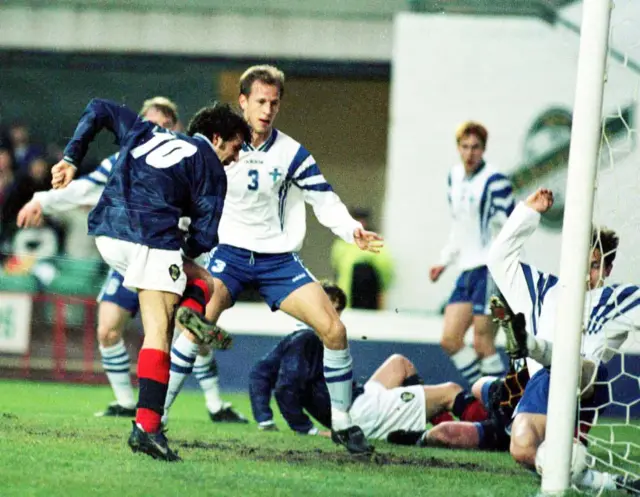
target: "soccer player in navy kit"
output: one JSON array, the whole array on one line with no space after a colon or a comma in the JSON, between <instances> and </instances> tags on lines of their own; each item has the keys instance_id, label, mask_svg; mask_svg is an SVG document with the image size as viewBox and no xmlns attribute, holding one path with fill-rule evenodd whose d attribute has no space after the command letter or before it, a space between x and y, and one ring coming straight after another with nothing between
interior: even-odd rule
<instances>
[{"instance_id":1,"label":"soccer player in navy kit","mask_svg":"<svg viewBox=\"0 0 640 497\"><path fill-rule=\"evenodd\" d=\"M64 159L52 169L53 187L64 187L72 180L76 165L82 161L89 145L99 131L106 128L115 136L121 152L102 196L89 216L89 234L96 236L96 244L105 261L124 277L123 286L137 290L145 338L138 359L138 373L140 388L136 417L128 443L134 452L140 451L159 459L174 461L180 459L169 447L160 427L169 376L169 353L174 317L203 340L206 333L215 329L199 316L211 296L212 286L202 268L190 260L212 249L218 241L217 232L227 187L223 166L237 160L241 145L251 136L247 123L224 104L201 109L192 119L185 135L171 132L141 118L129 109L110 101L94 99L87 106L72 138L65 149ZM178 224L180 217L189 217L191 221L186 239Z\"/></svg>"}]
</instances>

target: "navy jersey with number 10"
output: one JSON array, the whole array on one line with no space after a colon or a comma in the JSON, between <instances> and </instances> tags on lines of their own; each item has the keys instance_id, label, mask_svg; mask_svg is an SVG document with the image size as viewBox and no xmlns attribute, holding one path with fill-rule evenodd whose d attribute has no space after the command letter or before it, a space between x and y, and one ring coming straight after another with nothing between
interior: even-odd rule
<instances>
[{"instance_id":1,"label":"navy jersey with number 10","mask_svg":"<svg viewBox=\"0 0 640 497\"><path fill-rule=\"evenodd\" d=\"M71 140L65 149L65 160L78 165L85 155L89 144L100 130L105 128L112 132L121 149L100 199L89 215L89 235L104 236L136 243L157 249L172 250L184 249L186 256L195 257L210 250L218 243L217 233L227 187L226 175L209 139L201 134L189 136L169 131L143 119L126 107L106 100L93 99L86 108ZM178 226L179 217L191 217L188 238L184 244L184 236Z\"/></svg>"}]
</instances>

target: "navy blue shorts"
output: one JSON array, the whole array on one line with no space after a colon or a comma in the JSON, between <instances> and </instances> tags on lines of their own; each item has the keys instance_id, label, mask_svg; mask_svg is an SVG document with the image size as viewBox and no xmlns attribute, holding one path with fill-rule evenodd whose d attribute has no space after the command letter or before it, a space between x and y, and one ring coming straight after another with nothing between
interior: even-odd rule
<instances>
[{"instance_id":1,"label":"navy blue shorts","mask_svg":"<svg viewBox=\"0 0 640 497\"><path fill-rule=\"evenodd\" d=\"M516 407L515 414L524 413L547 415L550 380L550 370L545 367L534 374L529 381L526 387L522 398ZM607 377L607 372L604 366L600 365L597 372L596 379L597 383L595 389L593 397L586 401L581 402L581 407L593 409L605 406L608 402L608 389L606 385L599 383L605 381Z\"/></svg>"},{"instance_id":2,"label":"navy blue shorts","mask_svg":"<svg viewBox=\"0 0 640 497\"><path fill-rule=\"evenodd\" d=\"M129 312L133 317L137 314L139 307L138 294L128 289L122 285L123 281L123 276L111 268L108 274L97 298L97 302L109 302L113 303Z\"/></svg>"},{"instance_id":3,"label":"navy blue shorts","mask_svg":"<svg viewBox=\"0 0 640 497\"><path fill-rule=\"evenodd\" d=\"M490 314L489 305L489 299L494 294L498 294L497 288L486 266L483 266L463 271L456 281L454 289L448 301L449 304L458 303L471 303L473 307L473 315L486 315Z\"/></svg>"},{"instance_id":4,"label":"navy blue shorts","mask_svg":"<svg viewBox=\"0 0 640 497\"><path fill-rule=\"evenodd\" d=\"M227 245L219 245L210 253L205 266L212 276L221 280L229 291L233 302L235 302L240 292L246 288L256 288L273 311L278 310L283 300L295 290L309 283L316 281L312 274L308 271L296 253L268 254L263 254Z\"/></svg>"}]
</instances>

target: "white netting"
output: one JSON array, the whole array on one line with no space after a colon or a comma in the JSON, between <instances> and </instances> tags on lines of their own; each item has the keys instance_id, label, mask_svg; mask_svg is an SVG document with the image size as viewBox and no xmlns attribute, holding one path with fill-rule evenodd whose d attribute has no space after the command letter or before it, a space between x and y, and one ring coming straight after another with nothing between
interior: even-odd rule
<instances>
[{"instance_id":1,"label":"white netting","mask_svg":"<svg viewBox=\"0 0 640 497\"><path fill-rule=\"evenodd\" d=\"M606 398L597 401L598 409L582 401L580 414L584 424L594 425L586 436L596 469L633 478L640 478L640 356L640 290L625 285L640 285L640 258L638 252L640 245L640 153L637 128L640 115L638 104L638 91L640 80L640 3L636 0L616 0L612 13L609 52L603 107L603 134L595 200L594 223L614 229L621 238L609 283L621 283L609 296L605 305L599 307L594 298L586 302L587 309L597 308L599 312L591 314L585 333L597 333L600 325L609 317L620 320L628 335L621 349L609 346L604 354L613 357L607 364L608 378L595 383L607 393ZM603 325L602 329L611 336L613 332ZM584 419L594 415L593 422Z\"/></svg>"}]
</instances>

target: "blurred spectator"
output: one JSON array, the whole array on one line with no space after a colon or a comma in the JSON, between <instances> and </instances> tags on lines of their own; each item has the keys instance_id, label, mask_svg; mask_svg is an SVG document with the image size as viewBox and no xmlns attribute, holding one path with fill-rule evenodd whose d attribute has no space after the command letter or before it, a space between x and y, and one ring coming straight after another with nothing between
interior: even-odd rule
<instances>
[{"instance_id":1,"label":"blurred spectator","mask_svg":"<svg viewBox=\"0 0 640 497\"><path fill-rule=\"evenodd\" d=\"M384 295L391 283L393 276L393 267L390 254L386 246L377 254L361 250L354 244L348 243L337 237L332 245L331 256L331 264L334 271L337 284L347 295L348 307L363 309L384 309ZM352 211L352 216L361 223L366 230L374 230L370 223L370 212L366 209L357 208Z\"/></svg>"},{"instance_id":2,"label":"blurred spectator","mask_svg":"<svg viewBox=\"0 0 640 497\"><path fill-rule=\"evenodd\" d=\"M32 160L22 172L17 172L10 155L0 144L0 263L13 272L20 272L22 267L19 257L12 257L23 251L34 252L39 257L43 252L37 250L41 243L45 243L48 248L45 252L50 256L52 251L56 252L63 237L63 232L57 224L48 219L42 231L36 230L29 234L29 239L17 236L16 218L21 207L30 200L35 192L48 189L51 181L50 171L51 166L44 158L36 156ZM51 244L52 236L56 238L56 244Z\"/></svg>"},{"instance_id":3,"label":"blurred spectator","mask_svg":"<svg viewBox=\"0 0 640 497\"><path fill-rule=\"evenodd\" d=\"M22 122L15 122L10 129L10 134L13 146L15 161L18 171L24 171L34 159L44 155L44 150L40 147L31 144L30 139L29 130L26 124Z\"/></svg>"}]
</instances>

